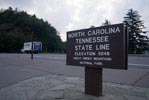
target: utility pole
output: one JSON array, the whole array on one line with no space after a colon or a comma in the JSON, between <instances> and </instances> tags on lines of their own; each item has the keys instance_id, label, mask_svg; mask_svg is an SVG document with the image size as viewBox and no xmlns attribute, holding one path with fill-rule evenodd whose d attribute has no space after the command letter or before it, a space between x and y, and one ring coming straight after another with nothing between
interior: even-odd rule
<instances>
[{"instance_id":1,"label":"utility pole","mask_svg":"<svg viewBox=\"0 0 149 100\"><path fill-rule=\"evenodd\" d=\"M34 46L33 42L34 38L33 40L34 35L33 31L31 34L32 44L31 42L32 45L31 50L32 48L31 53L31 60L33 60L33 46L34 48L33 44Z\"/></svg>"}]
</instances>

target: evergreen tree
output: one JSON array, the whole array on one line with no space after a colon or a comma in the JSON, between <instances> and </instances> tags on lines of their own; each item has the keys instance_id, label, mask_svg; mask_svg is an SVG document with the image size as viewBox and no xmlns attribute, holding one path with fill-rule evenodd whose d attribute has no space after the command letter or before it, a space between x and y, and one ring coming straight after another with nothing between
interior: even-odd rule
<instances>
[{"instance_id":1,"label":"evergreen tree","mask_svg":"<svg viewBox=\"0 0 149 100\"><path fill-rule=\"evenodd\" d=\"M105 19L103 24L102 22L102 26L112 25L110 24L112 23L108 20L106 19Z\"/></svg>"},{"instance_id":2,"label":"evergreen tree","mask_svg":"<svg viewBox=\"0 0 149 100\"><path fill-rule=\"evenodd\" d=\"M129 41L128 53L133 54L139 54L144 53L144 51L149 49L148 44L143 40L147 40L149 38L145 35L147 32L148 31L144 31L145 27L143 22L140 18L142 17L137 13L139 12L132 10L134 9L130 9L126 15L126 17L124 17L124 24L128 27Z\"/></svg>"}]
</instances>

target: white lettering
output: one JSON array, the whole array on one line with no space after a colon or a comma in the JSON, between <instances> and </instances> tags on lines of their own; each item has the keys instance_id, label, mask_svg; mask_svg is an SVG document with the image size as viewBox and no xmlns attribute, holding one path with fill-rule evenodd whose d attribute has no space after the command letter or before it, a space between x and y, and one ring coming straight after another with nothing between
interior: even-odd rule
<instances>
[{"instance_id":1,"label":"white lettering","mask_svg":"<svg viewBox=\"0 0 149 100\"><path fill-rule=\"evenodd\" d=\"M74 55L77 56L95 56L97 54L94 52L75 52Z\"/></svg>"},{"instance_id":2,"label":"white lettering","mask_svg":"<svg viewBox=\"0 0 149 100\"><path fill-rule=\"evenodd\" d=\"M93 60L98 61L112 61L112 58L110 57L94 57Z\"/></svg>"},{"instance_id":3,"label":"white lettering","mask_svg":"<svg viewBox=\"0 0 149 100\"><path fill-rule=\"evenodd\" d=\"M120 33L120 30L118 26L116 29L117 30L115 31Z\"/></svg>"},{"instance_id":4,"label":"white lettering","mask_svg":"<svg viewBox=\"0 0 149 100\"><path fill-rule=\"evenodd\" d=\"M92 47L92 45L75 45L75 51L79 51L83 50L81 51L89 50L89 51L93 50Z\"/></svg>"},{"instance_id":5,"label":"white lettering","mask_svg":"<svg viewBox=\"0 0 149 100\"><path fill-rule=\"evenodd\" d=\"M110 44L100 44L95 46L96 48L96 50L110 50Z\"/></svg>"},{"instance_id":6,"label":"white lettering","mask_svg":"<svg viewBox=\"0 0 149 100\"><path fill-rule=\"evenodd\" d=\"M83 60L92 60L92 57L83 57Z\"/></svg>"},{"instance_id":7,"label":"white lettering","mask_svg":"<svg viewBox=\"0 0 149 100\"><path fill-rule=\"evenodd\" d=\"M119 32L120 34L120 30L119 27L111 27L109 28L105 28L99 29L89 30L87 33L88 36L94 36L108 34L114 34Z\"/></svg>"},{"instance_id":8,"label":"white lettering","mask_svg":"<svg viewBox=\"0 0 149 100\"><path fill-rule=\"evenodd\" d=\"M93 37L85 38L80 38L78 39L77 37L76 42L78 44L93 43L98 43L109 42L109 36L101 36L99 37L98 35L97 37Z\"/></svg>"},{"instance_id":9,"label":"white lettering","mask_svg":"<svg viewBox=\"0 0 149 100\"><path fill-rule=\"evenodd\" d=\"M108 51L99 51L98 54L98 56L110 56L110 52Z\"/></svg>"},{"instance_id":10,"label":"white lettering","mask_svg":"<svg viewBox=\"0 0 149 100\"><path fill-rule=\"evenodd\" d=\"M73 57L74 60L81 60L81 57Z\"/></svg>"},{"instance_id":11,"label":"white lettering","mask_svg":"<svg viewBox=\"0 0 149 100\"><path fill-rule=\"evenodd\" d=\"M94 65L103 65L102 62L94 62Z\"/></svg>"},{"instance_id":12,"label":"white lettering","mask_svg":"<svg viewBox=\"0 0 149 100\"><path fill-rule=\"evenodd\" d=\"M73 38L80 37L84 37L85 36L85 32L73 32L75 33L70 33L68 34L68 38Z\"/></svg>"},{"instance_id":13,"label":"white lettering","mask_svg":"<svg viewBox=\"0 0 149 100\"><path fill-rule=\"evenodd\" d=\"M80 64L91 65L93 65L92 62L84 61L80 61Z\"/></svg>"}]
</instances>

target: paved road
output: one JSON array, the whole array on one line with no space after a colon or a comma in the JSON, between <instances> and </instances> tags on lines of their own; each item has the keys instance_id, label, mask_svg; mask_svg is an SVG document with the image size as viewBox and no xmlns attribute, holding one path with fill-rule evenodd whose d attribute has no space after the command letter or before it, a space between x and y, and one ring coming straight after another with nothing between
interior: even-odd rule
<instances>
[{"instance_id":1,"label":"paved road","mask_svg":"<svg viewBox=\"0 0 149 100\"><path fill-rule=\"evenodd\" d=\"M84 78L84 67L70 66L66 66L66 55L60 54L40 54L34 55L34 60L30 60L30 55L24 54L0 54L0 88L2 88L18 82L26 79L38 76L47 75L50 73L62 75L67 76L79 77ZM103 72L103 80L105 81L117 83L122 84L132 85L134 86L145 87L149 88L149 57L144 57L138 56L140 57L134 56L129 56L128 64L129 62L128 70L124 70L104 69Z\"/></svg>"}]
</instances>

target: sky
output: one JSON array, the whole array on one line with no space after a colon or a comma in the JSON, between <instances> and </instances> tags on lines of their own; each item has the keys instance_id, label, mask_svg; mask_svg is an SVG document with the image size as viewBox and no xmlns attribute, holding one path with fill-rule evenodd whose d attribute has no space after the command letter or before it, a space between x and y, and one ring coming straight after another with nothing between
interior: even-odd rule
<instances>
[{"instance_id":1,"label":"sky","mask_svg":"<svg viewBox=\"0 0 149 100\"><path fill-rule=\"evenodd\" d=\"M109 20L112 24L122 23L122 22L128 11L128 10L132 8L133 10L138 11L141 16L141 20L143 20L147 31L149 31L149 12L148 14L149 6L149 0L0 0L0 9L6 9L11 6L13 8L18 8L18 10L22 10L27 12L27 13L32 15L35 14L37 18L41 18L48 22L57 29L58 32L60 32L61 39L66 42L66 32L69 31L75 30L88 28L92 26L96 27L101 26L105 19ZM149 33L146 34L149 36Z\"/></svg>"}]
</instances>

